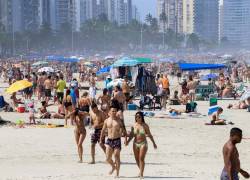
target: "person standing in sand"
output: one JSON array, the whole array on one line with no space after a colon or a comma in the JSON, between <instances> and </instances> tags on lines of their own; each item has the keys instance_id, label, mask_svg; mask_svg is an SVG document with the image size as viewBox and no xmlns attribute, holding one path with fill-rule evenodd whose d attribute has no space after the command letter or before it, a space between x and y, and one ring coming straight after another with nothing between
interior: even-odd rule
<instances>
[{"instance_id":1,"label":"person standing in sand","mask_svg":"<svg viewBox=\"0 0 250 180\"><path fill-rule=\"evenodd\" d=\"M221 180L239 180L239 178L238 174L240 173L243 177L247 179L250 177L248 172L247 172L242 169L241 168L239 157L239 153L237 149L236 144L241 143L242 137L242 130L238 128L232 128L230 132L230 138L226 143L223 148L224 167L224 168L221 175Z\"/></svg>"},{"instance_id":2,"label":"person standing in sand","mask_svg":"<svg viewBox=\"0 0 250 180\"><path fill-rule=\"evenodd\" d=\"M109 108L110 108L109 105L110 107L111 98L108 93L108 89L105 88L103 91L103 94L100 96L99 97L97 100L97 103L100 104L101 108L102 112L103 111L107 118L108 118Z\"/></svg>"},{"instance_id":3,"label":"person standing in sand","mask_svg":"<svg viewBox=\"0 0 250 180\"><path fill-rule=\"evenodd\" d=\"M105 116L103 112L99 110L96 104L92 104L91 107L90 117L91 119L91 126L93 127L93 131L91 135L91 152L92 162L91 160L90 164L95 164L95 147L97 142L98 144L99 142L100 146L104 152L104 153L106 152L106 148L104 144L105 140L105 138L104 136L102 140L101 138L102 143L100 143L100 139L101 133L105 119Z\"/></svg>"},{"instance_id":4,"label":"person standing in sand","mask_svg":"<svg viewBox=\"0 0 250 180\"><path fill-rule=\"evenodd\" d=\"M197 86L197 82L193 80L193 76L189 76L189 80L187 84L187 88L189 89L189 94L190 100L191 102L195 101L195 91Z\"/></svg>"},{"instance_id":5,"label":"person standing in sand","mask_svg":"<svg viewBox=\"0 0 250 180\"><path fill-rule=\"evenodd\" d=\"M119 177L120 165L120 161L121 141L121 137L124 130L121 120L117 117L117 107L111 106L110 112L110 116L109 118L105 120L101 133L100 139L99 142L102 143L102 139L104 138L105 131L108 130L108 138L106 142L106 161L110 164L112 168L110 172L109 171L110 176L116 169L116 177ZM112 159L112 155L114 155L115 159L115 163ZM126 138L125 141L126 143Z\"/></svg>"},{"instance_id":6,"label":"person standing in sand","mask_svg":"<svg viewBox=\"0 0 250 180\"><path fill-rule=\"evenodd\" d=\"M130 141L134 138L133 149L136 162L140 170L139 176L141 177L139 178L143 178L144 169L145 165L145 159L148 148L147 137L149 137L152 142L155 149L157 149L157 146L151 133L150 130L149 126L145 123L143 112L137 112L135 116L135 123L131 130L130 136L126 145L128 145Z\"/></svg>"},{"instance_id":7,"label":"person standing in sand","mask_svg":"<svg viewBox=\"0 0 250 180\"><path fill-rule=\"evenodd\" d=\"M86 135L86 131L84 121L84 119L90 114L86 112L81 112L77 109L70 113L72 114L67 115L67 118L72 116L75 118L73 118L75 122L76 126L75 125L74 135L75 133L75 138L77 146L78 153L79 157L79 161L77 162L81 163L83 162L82 158L83 154L83 145L82 147L83 142L85 139Z\"/></svg>"},{"instance_id":8,"label":"person standing in sand","mask_svg":"<svg viewBox=\"0 0 250 180\"><path fill-rule=\"evenodd\" d=\"M51 92L53 88L53 84L51 78L51 76L47 76L49 77L45 80L44 84L45 90L44 89L45 93L45 99L46 97L45 101L48 103L51 97Z\"/></svg>"},{"instance_id":9,"label":"person standing in sand","mask_svg":"<svg viewBox=\"0 0 250 180\"><path fill-rule=\"evenodd\" d=\"M94 73L93 72L89 80L90 89L89 87L89 93L91 100L91 101L95 101L96 91L96 74Z\"/></svg>"}]
</instances>

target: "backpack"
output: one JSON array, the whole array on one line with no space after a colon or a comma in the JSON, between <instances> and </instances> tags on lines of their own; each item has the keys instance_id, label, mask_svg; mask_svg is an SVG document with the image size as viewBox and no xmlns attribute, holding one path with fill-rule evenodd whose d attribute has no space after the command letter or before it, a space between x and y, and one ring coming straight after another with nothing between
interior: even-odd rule
<instances>
[{"instance_id":1,"label":"backpack","mask_svg":"<svg viewBox=\"0 0 250 180\"><path fill-rule=\"evenodd\" d=\"M195 112L197 105L197 103L195 102L189 102L191 103L187 103L186 106L186 111L187 113L194 112Z\"/></svg>"},{"instance_id":2,"label":"backpack","mask_svg":"<svg viewBox=\"0 0 250 180\"><path fill-rule=\"evenodd\" d=\"M5 101L3 96L0 96L0 108L3 108L5 105Z\"/></svg>"}]
</instances>

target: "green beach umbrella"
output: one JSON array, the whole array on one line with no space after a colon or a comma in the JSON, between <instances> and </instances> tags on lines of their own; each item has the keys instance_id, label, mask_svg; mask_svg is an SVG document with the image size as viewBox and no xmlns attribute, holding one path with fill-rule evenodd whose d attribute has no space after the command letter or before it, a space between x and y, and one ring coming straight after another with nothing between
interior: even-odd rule
<instances>
[{"instance_id":1,"label":"green beach umbrella","mask_svg":"<svg viewBox=\"0 0 250 180\"><path fill-rule=\"evenodd\" d=\"M139 63L143 63L141 64L147 63L151 63L154 61L150 58L135 58L138 62Z\"/></svg>"}]
</instances>

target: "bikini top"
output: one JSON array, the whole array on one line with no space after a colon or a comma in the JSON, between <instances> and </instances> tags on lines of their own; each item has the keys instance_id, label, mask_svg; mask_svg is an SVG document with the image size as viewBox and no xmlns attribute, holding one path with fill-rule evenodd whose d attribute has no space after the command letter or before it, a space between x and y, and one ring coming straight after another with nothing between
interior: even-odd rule
<instances>
[{"instance_id":1,"label":"bikini top","mask_svg":"<svg viewBox=\"0 0 250 180\"><path fill-rule=\"evenodd\" d=\"M143 128L139 130L138 129L134 129L134 134L137 135L145 135L146 134L144 129Z\"/></svg>"}]
</instances>

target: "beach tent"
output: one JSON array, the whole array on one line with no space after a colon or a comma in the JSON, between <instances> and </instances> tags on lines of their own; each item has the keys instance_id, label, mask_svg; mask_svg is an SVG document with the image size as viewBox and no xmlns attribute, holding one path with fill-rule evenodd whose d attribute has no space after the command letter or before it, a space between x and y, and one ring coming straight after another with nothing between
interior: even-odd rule
<instances>
[{"instance_id":1,"label":"beach tent","mask_svg":"<svg viewBox=\"0 0 250 180\"><path fill-rule=\"evenodd\" d=\"M213 69L217 69L226 68L226 66L222 64L204 64L188 63L179 63L179 66L182 71L189 71L200 70Z\"/></svg>"},{"instance_id":2,"label":"beach tent","mask_svg":"<svg viewBox=\"0 0 250 180\"><path fill-rule=\"evenodd\" d=\"M108 67L105 67L99 70L96 74L98 75L110 72L111 66L106 66Z\"/></svg>"}]
</instances>

